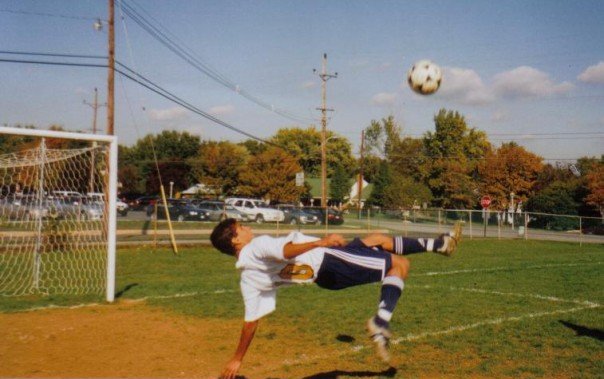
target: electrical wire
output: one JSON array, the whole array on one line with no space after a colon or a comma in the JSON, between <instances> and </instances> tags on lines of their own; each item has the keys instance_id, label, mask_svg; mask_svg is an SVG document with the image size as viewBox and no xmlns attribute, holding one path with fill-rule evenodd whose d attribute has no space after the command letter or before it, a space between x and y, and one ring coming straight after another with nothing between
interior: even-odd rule
<instances>
[{"instance_id":1,"label":"electrical wire","mask_svg":"<svg viewBox=\"0 0 604 379\"><path fill-rule=\"evenodd\" d=\"M225 127L231 130L263 143L275 146L282 147L278 145L254 135L227 123L203 111L152 82L141 75L135 72L126 66L116 61L123 68L133 74L131 75L117 68L114 70L134 82L165 98L215 123ZM80 63L70 62L45 61L18 59L12 59L0 58L0 62L15 63L48 65L82 67L107 68L107 64Z\"/></svg>"},{"instance_id":2,"label":"electrical wire","mask_svg":"<svg viewBox=\"0 0 604 379\"><path fill-rule=\"evenodd\" d=\"M293 121L306 123L316 121L315 119L299 116L287 111L277 108L270 104L253 95L198 58L183 44L179 44L173 40L177 37L170 38L167 34L171 34L164 26L165 33L153 24L162 25L146 12L153 22L150 21L133 7L125 2L124 0L120 0L119 3L124 14L125 14L160 43L198 70L223 86L233 91L259 106L263 108Z\"/></svg>"}]
</instances>

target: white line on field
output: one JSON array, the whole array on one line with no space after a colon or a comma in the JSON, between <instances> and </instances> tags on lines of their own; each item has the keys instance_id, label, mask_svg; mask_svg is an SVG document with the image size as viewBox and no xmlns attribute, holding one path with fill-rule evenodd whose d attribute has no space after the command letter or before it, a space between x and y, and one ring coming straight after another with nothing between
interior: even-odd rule
<instances>
[{"instance_id":1,"label":"white line on field","mask_svg":"<svg viewBox=\"0 0 604 379\"><path fill-rule=\"evenodd\" d=\"M496 325L508 322L520 321L539 317L550 316L560 314L571 313L593 308L599 307L599 305L594 303L590 303L592 304L574 308L545 312L538 312L521 315L502 318L498 318L481 321L475 323L450 327L450 328L438 331L420 333L418 334L409 334L403 337L391 341L391 343L396 344L401 342L412 341L424 338L450 334L480 327L490 325Z\"/></svg>"},{"instance_id":2,"label":"white line on field","mask_svg":"<svg viewBox=\"0 0 604 379\"><path fill-rule=\"evenodd\" d=\"M236 290L218 289L220 290L194 292L184 293L180 293L169 295L148 296L140 298L124 299L123 303L137 303L149 300L178 298L191 297L199 295L230 293L237 292ZM107 303L81 303L83 304L59 306L61 305L51 305L28 308L17 311L13 313L28 312L51 309L75 309L89 307L94 307L106 305L110 305Z\"/></svg>"},{"instance_id":3,"label":"white line on field","mask_svg":"<svg viewBox=\"0 0 604 379\"><path fill-rule=\"evenodd\" d=\"M517 270L536 269L540 269L560 267L570 267L586 265L599 265L603 263L599 261L597 262L574 263L560 264L553 264L539 265L520 267L509 267L511 266L503 267L498 267L475 269L466 269L446 271L428 272L415 274L413 273L409 275L413 277L426 276L451 275L467 273L494 272L492 271L512 271Z\"/></svg>"},{"instance_id":4,"label":"white line on field","mask_svg":"<svg viewBox=\"0 0 604 379\"><path fill-rule=\"evenodd\" d=\"M411 334L389 341L393 344L418 340L430 337L434 337L451 334L490 325L497 325L509 322L516 322L541 317L578 312L584 310L597 308L601 306L599 303L588 301L563 299L557 297L534 294L511 293L468 288L443 287L452 291L463 291L504 296L510 296L534 298L547 301L577 304L581 306L572 308L543 312L537 312L514 316L487 319L473 323L464 325L453 326L446 329L415 334ZM301 359L284 361L283 364L290 365L306 363L325 357L320 355L310 357L303 355ZM336 356L340 356L361 351L369 347L365 345L356 345L347 350L343 350ZM435 289L439 289L439 287L427 285L423 286L408 286L412 288Z\"/></svg>"}]
</instances>

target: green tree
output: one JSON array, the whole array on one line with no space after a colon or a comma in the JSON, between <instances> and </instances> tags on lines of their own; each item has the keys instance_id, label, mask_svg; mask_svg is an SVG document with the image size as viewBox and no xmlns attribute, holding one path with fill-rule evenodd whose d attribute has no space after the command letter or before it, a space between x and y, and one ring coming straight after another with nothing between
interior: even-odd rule
<instances>
[{"instance_id":1,"label":"green tree","mask_svg":"<svg viewBox=\"0 0 604 379\"><path fill-rule=\"evenodd\" d=\"M349 196L350 192L350 177L342 165L338 165L335 170L330 182L329 195L332 201L340 203L344 202L345 198Z\"/></svg>"},{"instance_id":2,"label":"green tree","mask_svg":"<svg viewBox=\"0 0 604 379\"><path fill-rule=\"evenodd\" d=\"M300 165L305 173L309 177L316 177L320 176L321 164L321 132L313 127L304 129L300 128L286 128L278 130L276 134L270 139L271 142L281 147L289 154L297 158ZM356 161L352 155L350 142L345 138L327 130L326 137L326 145L327 177L332 176L337 166L341 164L348 173L352 173L356 166Z\"/></svg>"},{"instance_id":3,"label":"green tree","mask_svg":"<svg viewBox=\"0 0 604 379\"><path fill-rule=\"evenodd\" d=\"M238 188L238 193L245 196L257 197L279 202L297 202L305 188L295 186L295 177L296 173L300 172L301 168L296 159L280 148L270 147L264 152L250 158L246 168L240 173L240 184Z\"/></svg>"},{"instance_id":4,"label":"green tree","mask_svg":"<svg viewBox=\"0 0 604 379\"><path fill-rule=\"evenodd\" d=\"M373 183L374 185L372 192L368 199L367 198L368 205L378 206L382 207L386 206L385 202L385 198L386 190L392 181L392 173L391 168L389 163L385 161L382 161L379 168L378 174L377 174Z\"/></svg>"},{"instance_id":5,"label":"green tree","mask_svg":"<svg viewBox=\"0 0 604 379\"><path fill-rule=\"evenodd\" d=\"M124 178L123 186L139 188L145 188L146 193L156 193L159 189L159 176L165 184L171 181L178 184L178 189L183 189L191 184L192 180L190 167L187 160L197 154L201 142L199 136L194 136L186 132L170 131L164 131L157 135L149 134L138 141L131 147L120 146L119 156L120 160L119 164L120 168L127 166L136 167L139 173L134 178L141 178L142 183L129 183L133 178ZM160 173L156 172L159 165ZM162 169L168 171L162 174Z\"/></svg>"},{"instance_id":6,"label":"green tree","mask_svg":"<svg viewBox=\"0 0 604 379\"><path fill-rule=\"evenodd\" d=\"M395 175L390 183L384 191L384 202L386 207L391 208L410 208L415 205L419 206L425 202L430 202L432 199L432 195L429 188L425 185L416 181L409 177L405 177L400 175Z\"/></svg>"},{"instance_id":7,"label":"green tree","mask_svg":"<svg viewBox=\"0 0 604 379\"><path fill-rule=\"evenodd\" d=\"M426 153L429 158L425 164L425 172L428 173L427 182L435 198L437 205L445 207L469 208L474 206L476 196L475 192L478 188L476 167L478 163L491 148L485 133L468 127L464 117L459 113L442 109L434 116L435 131L426 133L423 139Z\"/></svg>"},{"instance_id":8,"label":"green tree","mask_svg":"<svg viewBox=\"0 0 604 379\"><path fill-rule=\"evenodd\" d=\"M564 215L576 215L578 205L573 199L572 190L567 183L559 182L554 182L553 184L531 197L526 204L526 210L530 212L534 212ZM578 227L578 223L577 219L573 218L543 215L533 215L529 226L555 230L564 230L573 229Z\"/></svg>"}]
</instances>

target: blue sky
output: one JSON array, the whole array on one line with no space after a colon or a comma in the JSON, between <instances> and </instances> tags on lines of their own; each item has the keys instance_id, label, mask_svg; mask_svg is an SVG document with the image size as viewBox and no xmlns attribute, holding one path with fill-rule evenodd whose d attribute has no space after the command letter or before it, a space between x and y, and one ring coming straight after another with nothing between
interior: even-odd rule
<instances>
[{"instance_id":1,"label":"blue sky","mask_svg":"<svg viewBox=\"0 0 604 379\"><path fill-rule=\"evenodd\" d=\"M434 128L433 115L441 108L457 110L466 116L469 126L485 131L495 145L512 139L546 159L561 160L604 154L604 1L596 1L274 1L179 1L123 0L166 31L199 60L258 99L305 121L293 121L259 106L197 71L150 36L121 11L116 3L116 59L199 108L236 127L261 138L269 137L282 127L320 125L321 85L312 68L320 70L323 52L328 55L328 72L338 72L338 78L329 81L327 91L328 107L336 110L330 114L328 129L349 138L357 153L361 132L372 120L394 115L406 135L417 137ZM106 71L102 69L29 65L0 62L0 125L33 124L43 129L56 123L68 130L90 130L93 110L82 101L92 102L95 86L103 102L106 94ZM71 54L106 55L107 30L95 31L92 26L95 18L107 19L107 1L101 0L0 0L0 50ZM247 138L190 112L125 79L116 78L116 133L125 145L147 134L169 129L192 132L204 139L242 140ZM433 96L415 95L406 85L406 71L418 59L431 59L444 69L443 87ZM99 113L99 129L104 129L106 115L103 107ZM16 58L1 53L0 58Z\"/></svg>"}]
</instances>

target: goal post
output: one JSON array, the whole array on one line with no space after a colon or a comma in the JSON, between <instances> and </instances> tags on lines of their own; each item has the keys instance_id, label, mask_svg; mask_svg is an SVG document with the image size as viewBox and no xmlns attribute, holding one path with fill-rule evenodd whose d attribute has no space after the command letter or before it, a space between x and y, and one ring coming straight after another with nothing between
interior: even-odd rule
<instances>
[{"instance_id":1,"label":"goal post","mask_svg":"<svg viewBox=\"0 0 604 379\"><path fill-rule=\"evenodd\" d=\"M112 303L115 293L117 184L117 137L58 131L0 127L0 296L21 296L35 294L104 294L107 301ZM86 196L90 193L103 193L103 196Z\"/></svg>"}]
</instances>

